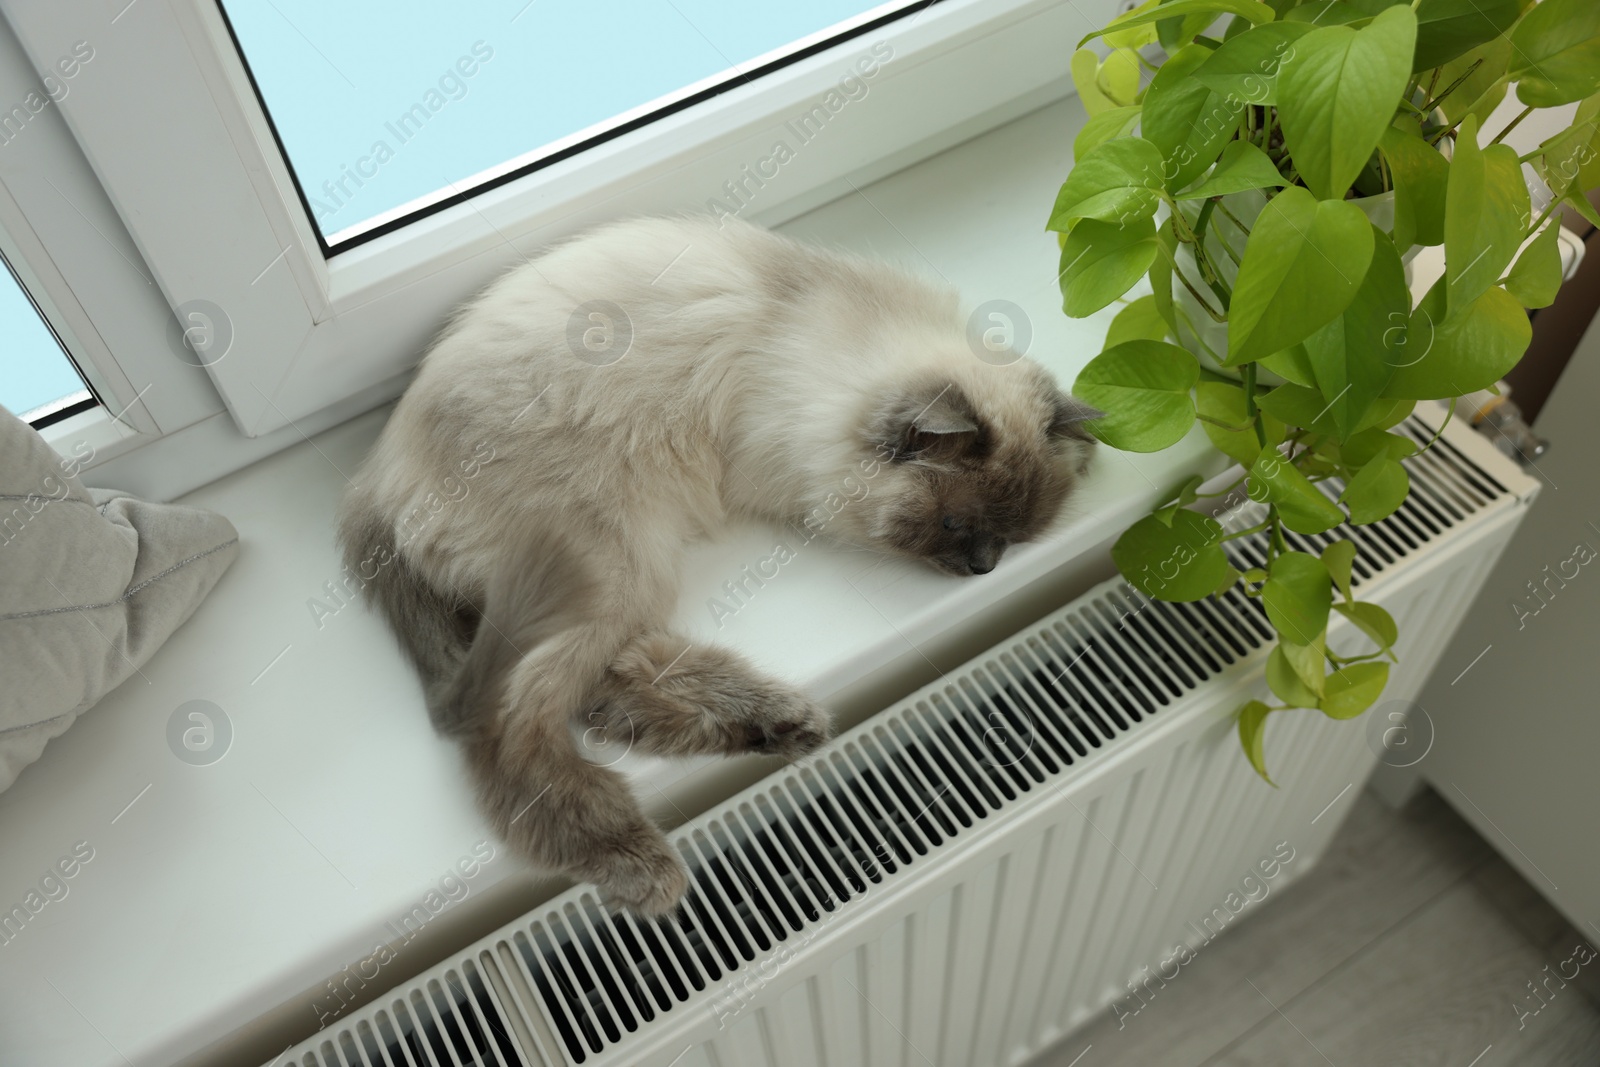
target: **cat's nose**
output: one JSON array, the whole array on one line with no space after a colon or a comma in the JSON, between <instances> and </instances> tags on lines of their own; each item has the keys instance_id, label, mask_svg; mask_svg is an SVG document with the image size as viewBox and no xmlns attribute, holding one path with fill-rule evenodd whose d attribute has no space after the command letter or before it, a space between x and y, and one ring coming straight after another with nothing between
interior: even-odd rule
<instances>
[{"instance_id":1,"label":"cat's nose","mask_svg":"<svg viewBox=\"0 0 1600 1067\"><path fill-rule=\"evenodd\" d=\"M994 537L976 542L968 552L967 565L971 573L975 575L987 574L994 569L1005 547L1005 542Z\"/></svg>"}]
</instances>

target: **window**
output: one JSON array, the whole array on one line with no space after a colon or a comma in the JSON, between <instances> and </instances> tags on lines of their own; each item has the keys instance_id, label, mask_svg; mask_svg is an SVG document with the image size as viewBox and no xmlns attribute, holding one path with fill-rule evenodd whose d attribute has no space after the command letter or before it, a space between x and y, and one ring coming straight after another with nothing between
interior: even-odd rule
<instances>
[{"instance_id":1,"label":"window","mask_svg":"<svg viewBox=\"0 0 1600 1067\"><path fill-rule=\"evenodd\" d=\"M23 131L0 144L0 222L24 243L21 257L68 328L73 356L116 427L100 456L137 450L182 457L187 479L260 449L223 448L218 413L236 437L284 440L397 396L446 314L498 274L556 241L618 216L698 210L776 224L1071 92L1066 62L1077 39L1112 16L1118 0L918 0L775 0L762 6L719 0L490 0L468 5L290 0L167 0L110 5L12 3L0 14L0 108L33 99ZM176 347L197 310L229 344L202 362ZM205 447L151 445L205 427Z\"/></svg>"},{"instance_id":2,"label":"window","mask_svg":"<svg viewBox=\"0 0 1600 1067\"><path fill-rule=\"evenodd\" d=\"M0 262L0 322L0 405L37 426L49 425L97 403L65 351L6 261Z\"/></svg>"},{"instance_id":3,"label":"window","mask_svg":"<svg viewBox=\"0 0 1600 1067\"><path fill-rule=\"evenodd\" d=\"M561 157L771 69L810 49L861 31L927 0L873 6L860 0L786 0L759 5L729 0L586 2L582 0L513 0L487 5L389 4L381 18L365 4L329 5L313 0L223 0L225 14L319 234L331 250L392 229L418 214ZM866 90L858 76L851 87L856 95Z\"/></svg>"}]
</instances>

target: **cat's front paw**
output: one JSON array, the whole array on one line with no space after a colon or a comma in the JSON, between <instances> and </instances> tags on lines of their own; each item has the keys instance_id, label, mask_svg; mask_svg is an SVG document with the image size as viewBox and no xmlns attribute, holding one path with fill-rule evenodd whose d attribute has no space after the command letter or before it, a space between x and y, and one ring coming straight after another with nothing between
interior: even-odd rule
<instances>
[{"instance_id":1,"label":"cat's front paw","mask_svg":"<svg viewBox=\"0 0 1600 1067\"><path fill-rule=\"evenodd\" d=\"M773 700L753 709L753 714L735 728L735 751L776 755L793 760L813 752L830 739L832 732L831 717L826 710L802 697L795 695Z\"/></svg>"},{"instance_id":2,"label":"cat's front paw","mask_svg":"<svg viewBox=\"0 0 1600 1067\"><path fill-rule=\"evenodd\" d=\"M640 915L655 917L667 914L681 902L688 888L689 876L682 859L664 838L636 843L625 849L616 851L603 859L594 879L606 904L614 908L627 908Z\"/></svg>"}]
</instances>

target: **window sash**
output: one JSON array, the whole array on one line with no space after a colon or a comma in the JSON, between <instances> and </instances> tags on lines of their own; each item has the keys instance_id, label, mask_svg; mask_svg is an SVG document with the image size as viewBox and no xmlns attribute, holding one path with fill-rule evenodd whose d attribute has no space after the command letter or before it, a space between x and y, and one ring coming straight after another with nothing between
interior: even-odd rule
<instances>
[{"instance_id":1,"label":"window sash","mask_svg":"<svg viewBox=\"0 0 1600 1067\"><path fill-rule=\"evenodd\" d=\"M97 54L59 105L169 307L219 309L232 338L226 355L204 371L244 436L266 435L348 397L399 390L447 312L499 273L555 240L619 215L723 209L772 225L1070 92L1065 59L1077 39L1111 15L1116 0L945 0L784 66L747 84L618 136L327 258L222 18L212 0L152 0L70 4L0 0L0 7L37 68L86 39ZM864 100L844 107L811 143L801 146L785 124L821 101L856 60L876 48L883 60ZM783 138L794 147L794 157L769 182L750 177ZM107 275L92 284L128 288L132 278Z\"/></svg>"}]
</instances>

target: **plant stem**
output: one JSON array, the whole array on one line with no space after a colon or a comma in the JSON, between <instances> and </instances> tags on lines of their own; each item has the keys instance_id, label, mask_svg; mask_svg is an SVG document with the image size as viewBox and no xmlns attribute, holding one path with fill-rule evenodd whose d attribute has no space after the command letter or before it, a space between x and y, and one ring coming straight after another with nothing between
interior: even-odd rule
<instances>
[{"instance_id":1,"label":"plant stem","mask_svg":"<svg viewBox=\"0 0 1600 1067\"><path fill-rule=\"evenodd\" d=\"M1174 274L1188 291L1212 319L1220 324L1227 321L1226 316L1216 311L1196 289L1183 273L1175 258L1162 246L1161 251L1166 256Z\"/></svg>"},{"instance_id":2,"label":"plant stem","mask_svg":"<svg viewBox=\"0 0 1600 1067\"><path fill-rule=\"evenodd\" d=\"M1197 413L1195 417L1199 420L1233 432L1241 432L1251 429L1250 425L1234 425L1218 418ZM1218 493L1214 494L1197 494L1205 496L1216 496L1225 495L1225 493Z\"/></svg>"},{"instance_id":3,"label":"plant stem","mask_svg":"<svg viewBox=\"0 0 1600 1067\"><path fill-rule=\"evenodd\" d=\"M1236 253L1228 242L1221 229L1211 231L1211 235L1216 239L1236 267L1241 266L1241 259L1238 253Z\"/></svg>"},{"instance_id":4,"label":"plant stem","mask_svg":"<svg viewBox=\"0 0 1600 1067\"><path fill-rule=\"evenodd\" d=\"M1225 313L1229 308L1231 303L1231 291L1222 281L1210 261L1204 242L1207 227L1217 203L1217 199L1207 199L1201 208L1194 228L1196 260L1208 285L1221 303Z\"/></svg>"},{"instance_id":5,"label":"plant stem","mask_svg":"<svg viewBox=\"0 0 1600 1067\"><path fill-rule=\"evenodd\" d=\"M1456 402L1452 400L1447 409L1446 416L1434 434L1426 444L1418 450L1418 455L1426 452L1437 442L1453 417Z\"/></svg>"},{"instance_id":6,"label":"plant stem","mask_svg":"<svg viewBox=\"0 0 1600 1067\"><path fill-rule=\"evenodd\" d=\"M1424 104L1421 110L1424 116L1428 115L1457 88L1469 78L1484 61L1480 58L1472 63L1463 74L1456 79L1441 93Z\"/></svg>"},{"instance_id":7,"label":"plant stem","mask_svg":"<svg viewBox=\"0 0 1600 1067\"><path fill-rule=\"evenodd\" d=\"M1249 228L1240 220L1224 205L1220 201L1217 201L1218 208L1223 214L1227 218L1248 238L1251 232Z\"/></svg>"},{"instance_id":8,"label":"plant stem","mask_svg":"<svg viewBox=\"0 0 1600 1067\"><path fill-rule=\"evenodd\" d=\"M1188 244L1194 243L1194 231L1186 216L1184 215L1176 202L1168 199L1168 204L1174 224L1174 231L1180 242Z\"/></svg>"},{"instance_id":9,"label":"plant stem","mask_svg":"<svg viewBox=\"0 0 1600 1067\"><path fill-rule=\"evenodd\" d=\"M1538 232L1545 222L1559 205L1564 197L1554 197L1544 211L1534 223L1528 232L1528 237Z\"/></svg>"},{"instance_id":10,"label":"plant stem","mask_svg":"<svg viewBox=\"0 0 1600 1067\"><path fill-rule=\"evenodd\" d=\"M1204 499L1227 496L1233 492L1238 486L1244 482L1246 476L1241 476L1228 486L1218 492L1196 494L1197 499ZM1229 428L1241 430L1248 428L1246 427Z\"/></svg>"},{"instance_id":11,"label":"plant stem","mask_svg":"<svg viewBox=\"0 0 1600 1067\"><path fill-rule=\"evenodd\" d=\"M1531 106L1527 106L1498 134L1491 140L1490 145L1499 143L1527 117L1535 108Z\"/></svg>"},{"instance_id":12,"label":"plant stem","mask_svg":"<svg viewBox=\"0 0 1600 1067\"><path fill-rule=\"evenodd\" d=\"M1243 386L1245 397L1246 417L1252 421L1259 444L1264 448L1268 444L1263 420L1255 403L1256 367L1255 362L1248 362L1244 364L1243 379Z\"/></svg>"},{"instance_id":13,"label":"plant stem","mask_svg":"<svg viewBox=\"0 0 1600 1067\"><path fill-rule=\"evenodd\" d=\"M1467 116L1463 115L1448 127L1441 130L1434 135L1428 142L1429 144L1436 145L1446 136L1453 136L1456 130Z\"/></svg>"},{"instance_id":14,"label":"plant stem","mask_svg":"<svg viewBox=\"0 0 1600 1067\"><path fill-rule=\"evenodd\" d=\"M1224 535L1220 540L1224 542L1255 534L1267 530L1271 525L1271 521L1267 520L1255 526L1240 530L1233 533Z\"/></svg>"}]
</instances>

